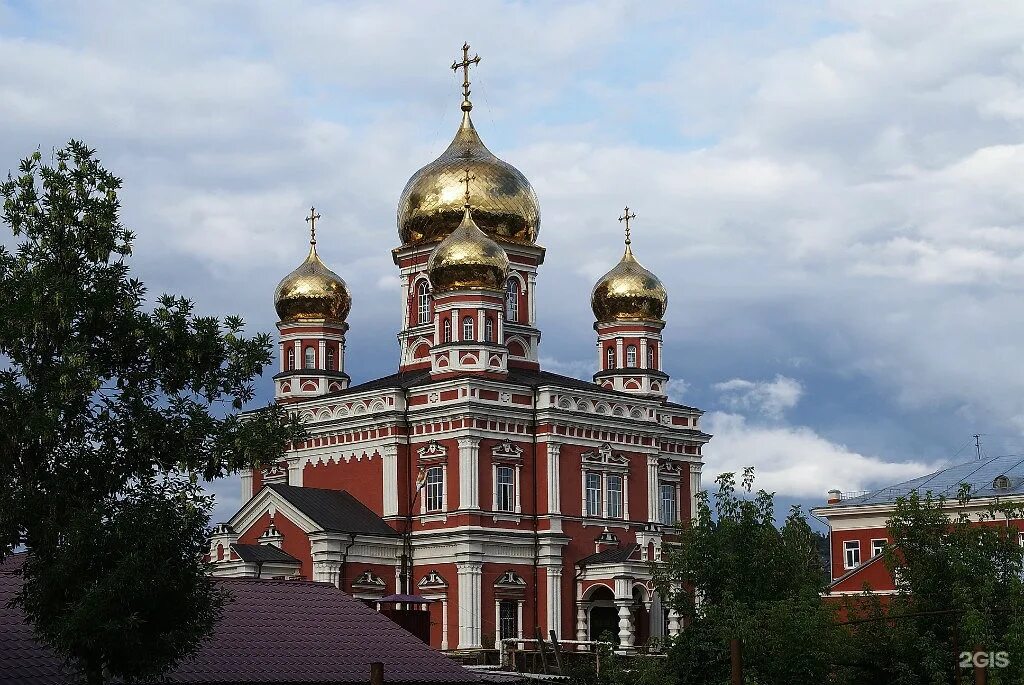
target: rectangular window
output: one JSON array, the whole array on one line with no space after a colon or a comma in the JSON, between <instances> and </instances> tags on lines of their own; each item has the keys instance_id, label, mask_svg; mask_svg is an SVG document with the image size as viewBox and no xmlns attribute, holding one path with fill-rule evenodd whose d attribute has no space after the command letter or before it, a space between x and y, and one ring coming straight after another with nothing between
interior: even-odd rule
<instances>
[{"instance_id":1,"label":"rectangular window","mask_svg":"<svg viewBox=\"0 0 1024 685\"><path fill-rule=\"evenodd\" d=\"M586 473L586 489L585 493L586 497L586 516L597 517L601 516L602 493L601 482L601 475L593 473Z\"/></svg>"},{"instance_id":2,"label":"rectangular window","mask_svg":"<svg viewBox=\"0 0 1024 685\"><path fill-rule=\"evenodd\" d=\"M622 476L616 475L607 475L607 517L612 518L623 518L623 480Z\"/></svg>"},{"instance_id":3,"label":"rectangular window","mask_svg":"<svg viewBox=\"0 0 1024 685\"><path fill-rule=\"evenodd\" d=\"M518 638L518 609L516 600L502 600L499 605L500 639Z\"/></svg>"},{"instance_id":4,"label":"rectangular window","mask_svg":"<svg viewBox=\"0 0 1024 685\"><path fill-rule=\"evenodd\" d=\"M860 565L860 545L859 541L846 541L844 544L844 560L845 564L844 568L849 569L853 569Z\"/></svg>"},{"instance_id":5,"label":"rectangular window","mask_svg":"<svg viewBox=\"0 0 1024 685\"><path fill-rule=\"evenodd\" d=\"M425 507L426 511L441 511L443 507L444 477L444 472L443 467L438 466L427 469L426 473L424 499Z\"/></svg>"},{"instance_id":6,"label":"rectangular window","mask_svg":"<svg viewBox=\"0 0 1024 685\"><path fill-rule=\"evenodd\" d=\"M660 522L664 525L675 525L678 521L678 516L676 502L676 488L674 484L659 484L659 508Z\"/></svg>"},{"instance_id":7,"label":"rectangular window","mask_svg":"<svg viewBox=\"0 0 1024 685\"><path fill-rule=\"evenodd\" d=\"M881 554L882 554L887 543L887 539L873 539L871 542L872 549L871 550L871 556L872 558Z\"/></svg>"},{"instance_id":8,"label":"rectangular window","mask_svg":"<svg viewBox=\"0 0 1024 685\"><path fill-rule=\"evenodd\" d=\"M496 494L497 496L496 507L498 511L510 512L514 511L515 498L514 467L502 466L496 467Z\"/></svg>"}]
</instances>

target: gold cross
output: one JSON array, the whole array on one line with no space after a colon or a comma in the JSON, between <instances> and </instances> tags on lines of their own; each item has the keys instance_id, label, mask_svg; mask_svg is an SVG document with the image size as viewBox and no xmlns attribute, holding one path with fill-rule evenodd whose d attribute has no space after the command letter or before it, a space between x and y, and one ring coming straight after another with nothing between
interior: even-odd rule
<instances>
[{"instance_id":1,"label":"gold cross","mask_svg":"<svg viewBox=\"0 0 1024 685\"><path fill-rule=\"evenodd\" d=\"M475 175L470 175L470 171L467 167L464 171L464 177L460 178L461 183L465 184L465 206L468 207L470 206L470 195L469 184L471 180L475 180Z\"/></svg>"},{"instance_id":2,"label":"gold cross","mask_svg":"<svg viewBox=\"0 0 1024 685\"><path fill-rule=\"evenodd\" d=\"M311 206L310 211L310 215L304 219L310 224L311 237L310 240L311 245L316 245L316 233L315 224L317 220L321 218L321 215L316 212L315 208Z\"/></svg>"},{"instance_id":3,"label":"gold cross","mask_svg":"<svg viewBox=\"0 0 1024 685\"><path fill-rule=\"evenodd\" d=\"M636 217L635 213L631 213L629 207L625 206L624 215L618 218L618 220L625 223L625 244L629 246L631 242L630 235L630 228L629 221Z\"/></svg>"},{"instance_id":4,"label":"gold cross","mask_svg":"<svg viewBox=\"0 0 1024 685\"><path fill-rule=\"evenodd\" d=\"M471 60L468 55L470 46L465 42L462 48L463 52L463 58L462 62L453 61L451 68L457 72L461 67L464 71L463 78L463 94L464 98L463 105L463 109L468 112L473 107L469 99L470 92L469 67L472 65L477 65L482 60L477 53Z\"/></svg>"}]
</instances>

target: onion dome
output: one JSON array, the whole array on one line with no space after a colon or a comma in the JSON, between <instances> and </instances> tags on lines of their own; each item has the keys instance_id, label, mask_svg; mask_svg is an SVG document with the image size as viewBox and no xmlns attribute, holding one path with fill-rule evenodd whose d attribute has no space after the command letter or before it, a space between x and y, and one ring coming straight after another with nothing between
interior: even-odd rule
<instances>
[{"instance_id":1,"label":"onion dome","mask_svg":"<svg viewBox=\"0 0 1024 685\"><path fill-rule=\"evenodd\" d=\"M466 168L476 178L470 189L474 218L481 230L492 238L531 245L536 240L540 225L539 201L530 183L518 169L498 158L485 147L472 123L467 79L464 83L463 115L461 124L452 142L442 155L416 172L408 181L399 200L397 220L400 238L404 246L420 244L442 239L459 226L463 212L463 198L460 175Z\"/></svg>"},{"instance_id":2,"label":"onion dome","mask_svg":"<svg viewBox=\"0 0 1024 685\"><path fill-rule=\"evenodd\" d=\"M428 262L427 271L434 294L466 289L482 289L502 291L508 276L509 260L505 250L478 227L470 211L468 203L463 208L462 222L432 252Z\"/></svg>"},{"instance_id":3,"label":"onion dome","mask_svg":"<svg viewBox=\"0 0 1024 685\"><path fill-rule=\"evenodd\" d=\"M315 221L320 216L311 211L311 230L310 251L304 262L281 281L276 288L274 300L276 310L281 322L290 322L314 320L344 321L351 310L351 294L344 280L325 265L316 252Z\"/></svg>"},{"instance_id":4,"label":"onion dome","mask_svg":"<svg viewBox=\"0 0 1024 685\"><path fill-rule=\"evenodd\" d=\"M661 320L667 310L668 296L666 289L660 279L638 262L631 251L629 234L628 219L633 217L627 208L625 217L627 221L625 251L619 263L603 276L594 287L591 296L591 303L594 314L598 323L608 323L621 320Z\"/></svg>"}]
</instances>

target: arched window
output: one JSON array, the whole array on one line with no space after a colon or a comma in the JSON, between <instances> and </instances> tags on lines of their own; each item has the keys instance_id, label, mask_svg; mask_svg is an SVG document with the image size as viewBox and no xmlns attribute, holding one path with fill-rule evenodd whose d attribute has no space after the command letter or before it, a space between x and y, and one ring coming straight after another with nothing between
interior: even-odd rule
<instances>
[{"instance_id":1,"label":"arched window","mask_svg":"<svg viewBox=\"0 0 1024 685\"><path fill-rule=\"evenodd\" d=\"M287 370L295 370L295 351L293 346L289 346L287 353Z\"/></svg>"},{"instance_id":2,"label":"arched window","mask_svg":"<svg viewBox=\"0 0 1024 685\"><path fill-rule=\"evenodd\" d=\"M648 347L647 352L647 367L652 369L655 368L654 363L654 347Z\"/></svg>"},{"instance_id":3,"label":"arched window","mask_svg":"<svg viewBox=\"0 0 1024 685\"><path fill-rule=\"evenodd\" d=\"M506 284L506 319L511 322L518 322L519 318L519 289L518 280L514 278L509 278Z\"/></svg>"},{"instance_id":4,"label":"arched window","mask_svg":"<svg viewBox=\"0 0 1024 685\"><path fill-rule=\"evenodd\" d=\"M606 369L613 369L616 367L615 358L615 351L614 347L608 347L606 353Z\"/></svg>"},{"instance_id":5,"label":"arched window","mask_svg":"<svg viewBox=\"0 0 1024 685\"><path fill-rule=\"evenodd\" d=\"M443 326L443 342L448 343L452 341L452 324L450 318L445 318Z\"/></svg>"},{"instance_id":6,"label":"arched window","mask_svg":"<svg viewBox=\"0 0 1024 685\"><path fill-rule=\"evenodd\" d=\"M335 354L333 346L329 346L326 350L326 369L331 371L335 370Z\"/></svg>"},{"instance_id":7,"label":"arched window","mask_svg":"<svg viewBox=\"0 0 1024 685\"><path fill-rule=\"evenodd\" d=\"M428 283L425 280L420 282L417 288L417 322L421 324L429 322L430 318L430 296Z\"/></svg>"},{"instance_id":8,"label":"arched window","mask_svg":"<svg viewBox=\"0 0 1024 685\"><path fill-rule=\"evenodd\" d=\"M628 368L635 368L637 365L637 351L635 345L629 345L626 349L626 362L625 366Z\"/></svg>"},{"instance_id":9,"label":"arched window","mask_svg":"<svg viewBox=\"0 0 1024 685\"><path fill-rule=\"evenodd\" d=\"M469 316L463 317L463 326L462 339L466 341L470 341L474 340L474 325L473 318Z\"/></svg>"},{"instance_id":10,"label":"arched window","mask_svg":"<svg viewBox=\"0 0 1024 685\"><path fill-rule=\"evenodd\" d=\"M494 334L493 323L492 319L489 317L485 319L485 338L484 338L486 342L494 342Z\"/></svg>"},{"instance_id":11,"label":"arched window","mask_svg":"<svg viewBox=\"0 0 1024 685\"><path fill-rule=\"evenodd\" d=\"M303 367L306 369L311 369L315 368L315 351L313 347L307 346L304 350L304 360Z\"/></svg>"}]
</instances>

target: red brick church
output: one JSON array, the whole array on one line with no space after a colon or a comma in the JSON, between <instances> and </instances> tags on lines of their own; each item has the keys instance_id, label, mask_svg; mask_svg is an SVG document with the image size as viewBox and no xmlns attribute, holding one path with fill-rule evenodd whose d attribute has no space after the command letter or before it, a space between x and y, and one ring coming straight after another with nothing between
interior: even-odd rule
<instances>
[{"instance_id":1,"label":"red brick church","mask_svg":"<svg viewBox=\"0 0 1024 685\"><path fill-rule=\"evenodd\" d=\"M468 69L475 63L463 47L462 122L446 151L411 176L398 202L398 245L392 253L401 278L400 357L396 374L351 386L345 354L346 318L357 295L319 259L316 248L316 212L310 211L311 243L307 259L280 283L274 296L280 334L280 371L274 376L276 399L301 416L310 436L271 468L242 474L242 508L214 532L210 549L216 576L308 579L328 582L367 601L393 594L415 594L431 600L431 645L441 649L474 649L495 639L533 634L535 625L564 639L592 639L610 630L624 648L680 629L678 618L663 609L652 585L648 561L659 559L663 538L692 516L700 478L702 446L712 437L700 430L701 410L668 401L662 338L668 297L662 282L638 262L631 251L628 208L623 215L626 237L623 257L593 288L597 357L593 383L543 371L538 360L541 332L536 326L537 275L544 259L538 198L524 174L486 149L472 121Z\"/></svg>"}]
</instances>

